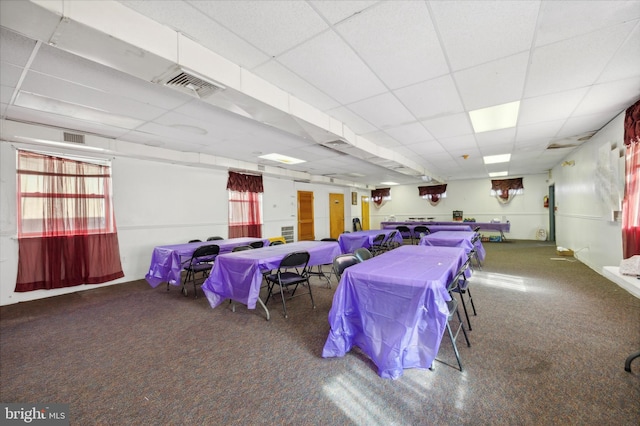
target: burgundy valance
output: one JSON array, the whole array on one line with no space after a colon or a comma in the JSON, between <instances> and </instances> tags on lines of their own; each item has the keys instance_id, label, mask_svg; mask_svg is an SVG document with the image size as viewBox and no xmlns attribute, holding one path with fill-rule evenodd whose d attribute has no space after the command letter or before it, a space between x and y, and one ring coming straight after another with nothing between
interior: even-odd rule
<instances>
[{"instance_id":1,"label":"burgundy valance","mask_svg":"<svg viewBox=\"0 0 640 426\"><path fill-rule=\"evenodd\" d=\"M390 199L390 188L380 188L371 191L371 199L376 205L381 206L382 202Z\"/></svg>"},{"instance_id":2,"label":"burgundy valance","mask_svg":"<svg viewBox=\"0 0 640 426\"><path fill-rule=\"evenodd\" d=\"M419 193L420 196L423 197L429 195L440 195L445 193L447 188L447 184L443 184L441 185L422 186L418 187Z\"/></svg>"},{"instance_id":3,"label":"burgundy valance","mask_svg":"<svg viewBox=\"0 0 640 426\"><path fill-rule=\"evenodd\" d=\"M626 110L624 125L624 144L629 145L633 143L640 143L640 100Z\"/></svg>"},{"instance_id":4,"label":"burgundy valance","mask_svg":"<svg viewBox=\"0 0 640 426\"><path fill-rule=\"evenodd\" d=\"M524 189L523 184L523 178L513 178L511 179L491 180L492 186L491 190L498 194L500 198L507 199L509 198L510 194L519 193Z\"/></svg>"},{"instance_id":5,"label":"burgundy valance","mask_svg":"<svg viewBox=\"0 0 640 426\"><path fill-rule=\"evenodd\" d=\"M229 171L228 183L227 184L227 190L230 190L240 192L249 192L260 193L264 192L263 189L263 179L261 175L251 175L245 174Z\"/></svg>"}]
</instances>

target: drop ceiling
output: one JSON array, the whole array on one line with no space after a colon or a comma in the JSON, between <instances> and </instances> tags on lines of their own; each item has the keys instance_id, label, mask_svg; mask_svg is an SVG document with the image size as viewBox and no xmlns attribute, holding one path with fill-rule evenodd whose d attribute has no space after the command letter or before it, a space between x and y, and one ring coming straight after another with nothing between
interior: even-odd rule
<instances>
[{"instance_id":1,"label":"drop ceiling","mask_svg":"<svg viewBox=\"0 0 640 426\"><path fill-rule=\"evenodd\" d=\"M490 172L507 171L509 176L545 173L640 97L640 1L118 1L1 1L0 6L0 117L5 129L8 122L27 122L139 144L151 152L158 148L238 160L268 168L288 170L317 181L325 179L374 187L387 180L403 184L486 178ZM469 115L470 111L519 101L516 127L475 133ZM272 152L304 160L301 164L279 164L259 157ZM186 71L192 79L175 88L164 85L167 76ZM509 163L484 165L482 156L512 154ZM213 84L210 91L195 92L200 82Z\"/></svg>"}]
</instances>

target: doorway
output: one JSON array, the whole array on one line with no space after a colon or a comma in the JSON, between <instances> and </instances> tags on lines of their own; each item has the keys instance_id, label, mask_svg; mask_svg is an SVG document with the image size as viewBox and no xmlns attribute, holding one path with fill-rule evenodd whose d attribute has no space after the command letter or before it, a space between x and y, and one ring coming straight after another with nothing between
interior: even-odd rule
<instances>
[{"instance_id":1,"label":"doorway","mask_svg":"<svg viewBox=\"0 0 640 426\"><path fill-rule=\"evenodd\" d=\"M369 203L368 199L370 199L366 196L362 196L361 199L361 205L362 229L365 230L369 230L370 228L370 222Z\"/></svg>"},{"instance_id":2,"label":"doorway","mask_svg":"<svg viewBox=\"0 0 640 426\"><path fill-rule=\"evenodd\" d=\"M313 192L307 191L297 191L297 200L298 210L297 214L298 218L298 241L311 240L315 240L314 223L314 196Z\"/></svg>"},{"instance_id":3,"label":"doorway","mask_svg":"<svg viewBox=\"0 0 640 426\"><path fill-rule=\"evenodd\" d=\"M329 203L330 225L330 238L337 238L345 231L344 214L345 209L344 206L344 194L330 193L329 196Z\"/></svg>"},{"instance_id":4,"label":"doorway","mask_svg":"<svg viewBox=\"0 0 640 426\"><path fill-rule=\"evenodd\" d=\"M548 206L549 220L549 230L548 241L556 241L555 234L555 185L550 185L548 188L549 192L548 199L549 208Z\"/></svg>"}]
</instances>

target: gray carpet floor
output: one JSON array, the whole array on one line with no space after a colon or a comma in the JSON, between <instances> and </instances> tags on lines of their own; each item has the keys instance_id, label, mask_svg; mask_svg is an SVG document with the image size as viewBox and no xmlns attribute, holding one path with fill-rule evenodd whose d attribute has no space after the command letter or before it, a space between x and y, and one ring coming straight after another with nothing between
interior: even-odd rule
<instances>
[{"instance_id":1,"label":"gray carpet floor","mask_svg":"<svg viewBox=\"0 0 640 426\"><path fill-rule=\"evenodd\" d=\"M72 425L216 425L223 424L352 425L640 425L640 359L633 362L631 372L624 371L625 357L640 349L640 300L572 258L557 258L553 244L530 241L512 241L504 243L485 243L487 258L483 270L475 273L470 283L478 315L472 318L471 347L458 343L465 371L457 371L453 350L445 334L434 371L409 369L397 380L381 379L369 358L356 348L342 358L324 359L320 355L329 330L327 318L336 284L329 290L318 277L312 280L317 307L314 311L308 298L297 298L288 303L289 318L284 320L279 301L270 302L272 321L265 321L264 312L239 306L234 314L226 303L212 310L204 297L183 297L177 288L155 287L139 281L0 308L0 402L45 403L68 403Z\"/></svg>"}]
</instances>

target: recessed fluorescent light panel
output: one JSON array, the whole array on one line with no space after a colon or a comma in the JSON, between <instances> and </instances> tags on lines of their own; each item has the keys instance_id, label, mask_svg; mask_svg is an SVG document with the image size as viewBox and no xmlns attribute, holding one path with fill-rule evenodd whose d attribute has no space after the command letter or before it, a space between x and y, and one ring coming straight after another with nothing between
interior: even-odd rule
<instances>
[{"instance_id":1,"label":"recessed fluorescent light panel","mask_svg":"<svg viewBox=\"0 0 640 426\"><path fill-rule=\"evenodd\" d=\"M508 172L506 171L502 171L500 172L493 172L489 173L489 177L498 177L507 176L508 174Z\"/></svg>"},{"instance_id":2,"label":"recessed fluorescent light panel","mask_svg":"<svg viewBox=\"0 0 640 426\"><path fill-rule=\"evenodd\" d=\"M484 156L483 158L484 164L491 164L502 163L510 161L510 158L511 154L502 154L500 155Z\"/></svg>"},{"instance_id":3,"label":"recessed fluorescent light panel","mask_svg":"<svg viewBox=\"0 0 640 426\"><path fill-rule=\"evenodd\" d=\"M478 133L502 129L515 127L517 122L520 101L513 102L468 112L475 132Z\"/></svg>"},{"instance_id":4,"label":"recessed fluorescent light panel","mask_svg":"<svg viewBox=\"0 0 640 426\"><path fill-rule=\"evenodd\" d=\"M398 183L390 181L385 181L387 182L382 182L379 184L384 185L398 185Z\"/></svg>"},{"instance_id":5,"label":"recessed fluorescent light panel","mask_svg":"<svg viewBox=\"0 0 640 426\"><path fill-rule=\"evenodd\" d=\"M272 154L267 154L259 156L259 158L265 159L282 163L291 165L293 164L297 164L307 162L304 160L298 159L275 153L270 153Z\"/></svg>"}]
</instances>

